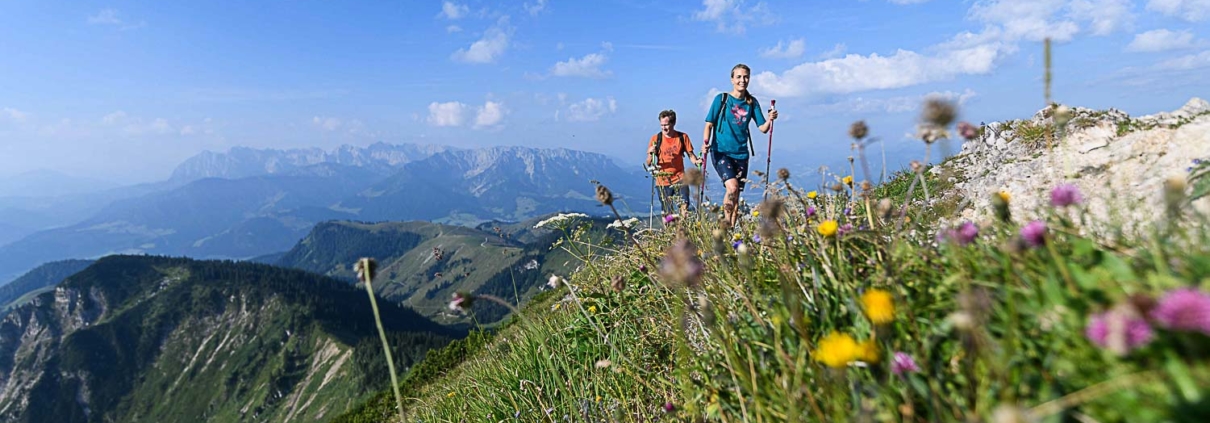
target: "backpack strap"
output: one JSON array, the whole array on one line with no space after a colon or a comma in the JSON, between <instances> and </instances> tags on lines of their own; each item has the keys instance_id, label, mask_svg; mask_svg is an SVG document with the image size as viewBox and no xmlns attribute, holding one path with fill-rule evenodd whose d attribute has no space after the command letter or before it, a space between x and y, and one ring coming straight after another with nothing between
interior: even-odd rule
<instances>
[{"instance_id":1,"label":"backpack strap","mask_svg":"<svg viewBox=\"0 0 1210 423\"><path fill-rule=\"evenodd\" d=\"M660 151L663 139L662 131L657 134L655 145L654 143L655 149L653 161L653 165L658 168L659 164Z\"/></svg>"}]
</instances>

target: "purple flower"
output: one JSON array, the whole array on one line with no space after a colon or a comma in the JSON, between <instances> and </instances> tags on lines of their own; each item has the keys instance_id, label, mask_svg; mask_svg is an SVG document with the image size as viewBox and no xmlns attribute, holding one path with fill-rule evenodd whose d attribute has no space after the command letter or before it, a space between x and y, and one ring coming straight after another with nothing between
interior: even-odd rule
<instances>
[{"instance_id":1,"label":"purple flower","mask_svg":"<svg viewBox=\"0 0 1210 423\"><path fill-rule=\"evenodd\" d=\"M912 357L907 353L899 351L894 353L891 365L892 374L899 375L906 373L912 373L919 372L920 369Z\"/></svg>"},{"instance_id":2,"label":"purple flower","mask_svg":"<svg viewBox=\"0 0 1210 423\"><path fill-rule=\"evenodd\" d=\"M957 124L957 128L958 132L964 139L968 140L972 140L978 136L979 129L972 124L968 122L962 121Z\"/></svg>"},{"instance_id":3,"label":"purple flower","mask_svg":"<svg viewBox=\"0 0 1210 423\"><path fill-rule=\"evenodd\" d=\"M1200 159L1196 159L1196 158L1192 160L1192 163L1196 165L1199 164L1201 164L1202 160Z\"/></svg>"},{"instance_id":4,"label":"purple flower","mask_svg":"<svg viewBox=\"0 0 1210 423\"><path fill-rule=\"evenodd\" d=\"M847 215L846 216L850 214L852 210L851 209L851 208L846 207L843 211L843 215Z\"/></svg>"},{"instance_id":5,"label":"purple flower","mask_svg":"<svg viewBox=\"0 0 1210 423\"><path fill-rule=\"evenodd\" d=\"M663 406L664 411L670 413L674 411L675 410L675 406L670 402L666 402Z\"/></svg>"},{"instance_id":6,"label":"purple flower","mask_svg":"<svg viewBox=\"0 0 1210 423\"><path fill-rule=\"evenodd\" d=\"M1195 331L1210 335L1210 296L1204 293L1191 288L1183 288L1168 292L1159 302L1155 309L1151 312L1151 317L1158 322L1160 326L1170 330L1187 331Z\"/></svg>"},{"instance_id":7,"label":"purple flower","mask_svg":"<svg viewBox=\"0 0 1210 423\"><path fill-rule=\"evenodd\" d=\"M1091 316L1085 332L1086 337L1095 344L1103 348L1107 348L1123 355L1147 344L1153 339L1154 335L1152 330L1145 320L1132 313L1128 313L1120 310L1112 310ZM1116 346L1113 342L1119 342ZM1124 345L1119 343L1124 341Z\"/></svg>"},{"instance_id":8,"label":"purple flower","mask_svg":"<svg viewBox=\"0 0 1210 423\"><path fill-rule=\"evenodd\" d=\"M1082 195L1076 185L1064 183L1057 186L1051 191L1051 204L1055 207L1065 207L1079 203L1083 200Z\"/></svg>"},{"instance_id":9,"label":"purple flower","mask_svg":"<svg viewBox=\"0 0 1210 423\"><path fill-rule=\"evenodd\" d=\"M1027 245L1031 247L1036 247L1044 245L1045 243L1047 231L1047 226L1045 222L1039 220L1035 220L1030 222L1020 230L1020 235Z\"/></svg>"},{"instance_id":10,"label":"purple flower","mask_svg":"<svg viewBox=\"0 0 1210 423\"><path fill-rule=\"evenodd\" d=\"M677 214L670 214L666 216L665 216L663 220L666 225L674 222L678 219L679 215Z\"/></svg>"},{"instance_id":11,"label":"purple flower","mask_svg":"<svg viewBox=\"0 0 1210 423\"><path fill-rule=\"evenodd\" d=\"M957 228L956 235L956 239L960 245L968 245L976 240L979 233L979 229L973 222L965 221Z\"/></svg>"},{"instance_id":12,"label":"purple flower","mask_svg":"<svg viewBox=\"0 0 1210 423\"><path fill-rule=\"evenodd\" d=\"M843 236L853 231L854 230L854 226L850 223L845 223L847 224L841 225L838 229L838 235Z\"/></svg>"},{"instance_id":13,"label":"purple flower","mask_svg":"<svg viewBox=\"0 0 1210 423\"><path fill-rule=\"evenodd\" d=\"M762 242L762 239L760 235L758 234L754 234L753 239L754 242L759 244L760 243Z\"/></svg>"},{"instance_id":14,"label":"purple flower","mask_svg":"<svg viewBox=\"0 0 1210 423\"><path fill-rule=\"evenodd\" d=\"M735 241L732 243L733 249L737 249L743 244L742 241L737 240Z\"/></svg>"},{"instance_id":15,"label":"purple flower","mask_svg":"<svg viewBox=\"0 0 1210 423\"><path fill-rule=\"evenodd\" d=\"M814 206L808 206L805 213L808 219L816 215L816 210Z\"/></svg>"}]
</instances>

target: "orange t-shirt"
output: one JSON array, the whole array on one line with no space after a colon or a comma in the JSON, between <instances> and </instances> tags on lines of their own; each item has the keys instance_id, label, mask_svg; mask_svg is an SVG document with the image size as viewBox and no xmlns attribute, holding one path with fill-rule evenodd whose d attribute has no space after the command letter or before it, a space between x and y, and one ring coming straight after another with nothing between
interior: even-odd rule
<instances>
[{"instance_id":1,"label":"orange t-shirt","mask_svg":"<svg viewBox=\"0 0 1210 423\"><path fill-rule=\"evenodd\" d=\"M693 154L693 146L688 135L679 131L674 137L665 137L661 142L660 149L657 153L659 172L669 173L671 175L657 177L657 185L666 186L679 183L684 174L684 164L682 156L686 153ZM652 135L649 144L649 149L655 144L660 134Z\"/></svg>"}]
</instances>

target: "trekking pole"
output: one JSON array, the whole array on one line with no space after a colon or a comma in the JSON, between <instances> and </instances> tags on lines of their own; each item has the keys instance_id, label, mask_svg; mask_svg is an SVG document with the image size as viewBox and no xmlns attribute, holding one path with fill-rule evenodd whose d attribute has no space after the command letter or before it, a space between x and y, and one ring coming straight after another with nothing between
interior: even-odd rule
<instances>
[{"instance_id":1,"label":"trekking pole","mask_svg":"<svg viewBox=\"0 0 1210 423\"><path fill-rule=\"evenodd\" d=\"M652 153L651 158L653 165L649 167L648 166L644 166L645 171L649 173L652 181L651 192L651 198L649 202L649 228L654 228L654 205L656 194L656 166L658 157Z\"/></svg>"},{"instance_id":2,"label":"trekking pole","mask_svg":"<svg viewBox=\"0 0 1210 423\"><path fill-rule=\"evenodd\" d=\"M697 207L700 211L705 201L705 195L706 185L708 177L707 172L708 167L707 164L707 160L710 149L710 139L708 138L703 146L703 152L701 157L702 177L701 186L699 192L699 201Z\"/></svg>"},{"instance_id":3,"label":"trekking pole","mask_svg":"<svg viewBox=\"0 0 1210 423\"><path fill-rule=\"evenodd\" d=\"M767 199L769 188L770 179L769 176L771 161L771 151L773 135L773 121L770 119L769 126L769 137L767 155L765 175L764 174L765 182L765 187L763 199ZM776 110L775 105L776 100L770 99L770 113Z\"/></svg>"}]
</instances>

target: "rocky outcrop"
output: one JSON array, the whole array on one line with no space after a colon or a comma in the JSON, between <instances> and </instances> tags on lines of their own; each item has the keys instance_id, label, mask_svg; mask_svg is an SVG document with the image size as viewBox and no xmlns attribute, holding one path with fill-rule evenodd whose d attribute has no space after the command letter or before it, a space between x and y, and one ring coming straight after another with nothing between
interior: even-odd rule
<instances>
[{"instance_id":1,"label":"rocky outcrop","mask_svg":"<svg viewBox=\"0 0 1210 423\"><path fill-rule=\"evenodd\" d=\"M970 220L990 219L992 193L1003 190L1012 194L1011 211L1017 221L1035 218L1048 203L1050 189L1061 182L1074 184L1084 193L1087 218L1092 229L1121 228L1128 233L1145 228L1164 215L1162 185L1167 178L1187 175L1195 160L1210 158L1210 103L1194 97L1179 110L1134 118L1117 109L1101 111L1073 107L1070 121L1054 133L1050 108L1042 109L1030 119L988 123L984 126L979 137L964 144L961 152L933 171L948 170L960 175L953 193L969 199L958 217ZM1200 210L1210 213L1210 200L1202 199L1193 204Z\"/></svg>"}]
</instances>

